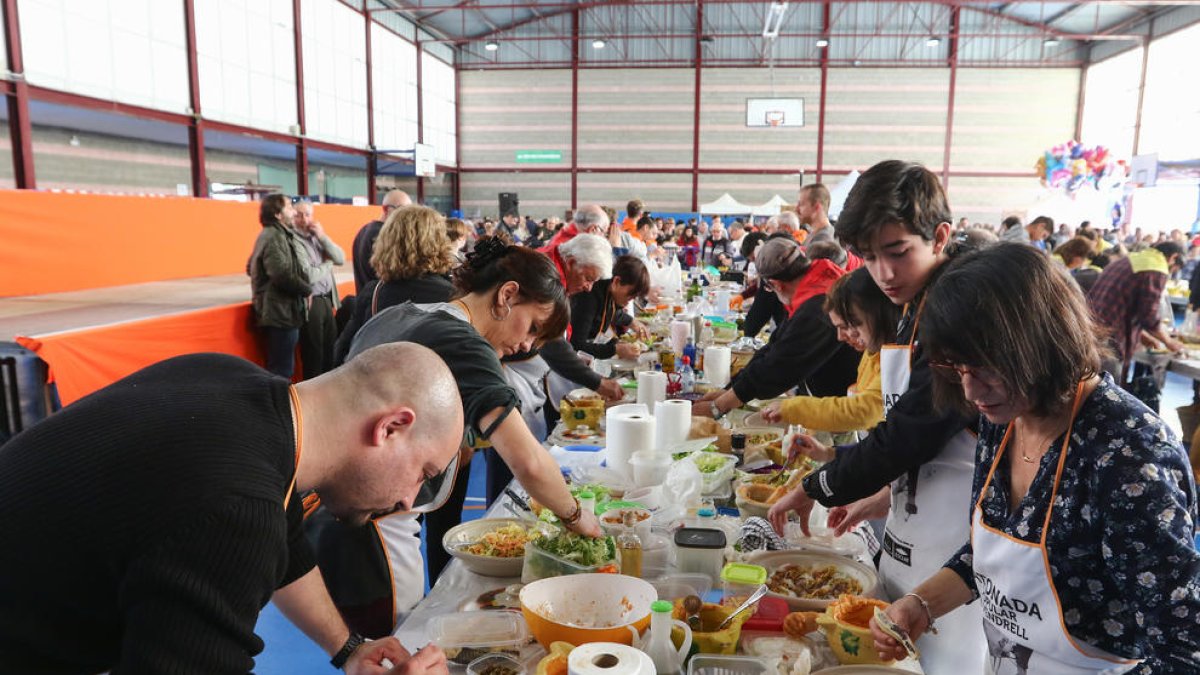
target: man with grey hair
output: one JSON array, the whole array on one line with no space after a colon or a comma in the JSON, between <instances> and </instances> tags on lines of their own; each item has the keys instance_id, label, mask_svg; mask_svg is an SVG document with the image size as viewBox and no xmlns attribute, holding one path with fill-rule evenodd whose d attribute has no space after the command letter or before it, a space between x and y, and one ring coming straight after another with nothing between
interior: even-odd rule
<instances>
[{"instance_id":1,"label":"man with grey hair","mask_svg":"<svg viewBox=\"0 0 1200 675\"><path fill-rule=\"evenodd\" d=\"M801 225L798 215L792 211L783 211L776 217L780 231L787 234L795 240L799 241L800 237Z\"/></svg>"},{"instance_id":2,"label":"man with grey hair","mask_svg":"<svg viewBox=\"0 0 1200 675\"><path fill-rule=\"evenodd\" d=\"M572 216L572 221L558 230L546 246L542 247L539 251L548 254L553 249L581 234L592 234L605 237L609 234L610 220L607 214L601 206L593 204L577 209Z\"/></svg>"},{"instance_id":3,"label":"man with grey hair","mask_svg":"<svg viewBox=\"0 0 1200 675\"><path fill-rule=\"evenodd\" d=\"M378 276L370 264L370 260L375 242L388 215L395 209L413 204L411 200L405 191L396 189L390 191L385 195L382 205L382 214L380 219L372 221L362 227L355 237L352 248L356 293L360 292L370 281L377 280Z\"/></svg>"},{"instance_id":4,"label":"man with grey hair","mask_svg":"<svg viewBox=\"0 0 1200 675\"><path fill-rule=\"evenodd\" d=\"M300 329L299 340L304 379L310 379L332 369L334 344L337 338L335 315L338 307L338 295L332 265L344 265L345 257L343 250L327 236L320 223L315 219L312 201L305 199L296 203L293 225L299 236L299 240L311 262L312 288L307 319Z\"/></svg>"}]
</instances>

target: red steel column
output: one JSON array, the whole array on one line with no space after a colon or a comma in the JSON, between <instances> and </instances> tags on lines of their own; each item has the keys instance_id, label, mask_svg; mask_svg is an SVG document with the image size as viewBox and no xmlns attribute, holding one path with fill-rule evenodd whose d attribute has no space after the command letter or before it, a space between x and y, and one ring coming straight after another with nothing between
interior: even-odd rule
<instances>
[{"instance_id":1,"label":"red steel column","mask_svg":"<svg viewBox=\"0 0 1200 675\"><path fill-rule=\"evenodd\" d=\"M4 0L3 9L5 24L5 37L8 66L13 78L14 93L8 97L9 123L13 157L14 178L16 187L22 189L36 189L36 182L32 146L32 131L28 104L29 98L28 84L25 79L20 34L17 0Z\"/></svg>"},{"instance_id":2,"label":"red steel column","mask_svg":"<svg viewBox=\"0 0 1200 675\"><path fill-rule=\"evenodd\" d=\"M189 99L191 110L191 121L188 126L189 150L191 165L192 195L196 197L209 197L206 172L205 157L204 124L202 116L198 71L198 63L195 21L195 0L184 0L184 11L189 87Z\"/></svg>"},{"instance_id":3,"label":"red steel column","mask_svg":"<svg viewBox=\"0 0 1200 675\"><path fill-rule=\"evenodd\" d=\"M696 7L696 21L694 47L694 90L693 139L693 146L691 211L697 212L699 204L698 192L699 175L700 117L701 96L703 32L703 0L697 0Z\"/></svg>"},{"instance_id":4,"label":"red steel column","mask_svg":"<svg viewBox=\"0 0 1200 675\"><path fill-rule=\"evenodd\" d=\"M579 10L572 10L572 49L571 68L572 72L571 89L571 155L570 178L570 203L572 211L578 208L578 78L579 74L580 28Z\"/></svg>"},{"instance_id":5,"label":"red steel column","mask_svg":"<svg viewBox=\"0 0 1200 675\"><path fill-rule=\"evenodd\" d=\"M372 24L371 14L363 8L365 43L366 84L367 119L368 145L370 152L367 158L367 196L369 204L376 204L376 162L374 128L373 99Z\"/></svg>"},{"instance_id":6,"label":"red steel column","mask_svg":"<svg viewBox=\"0 0 1200 675\"><path fill-rule=\"evenodd\" d=\"M817 144L816 163L816 182L821 183L823 170L824 139L826 116L827 86L829 59L829 46L823 48L820 57L820 83ZM828 40L831 24L830 3L827 1L823 3L822 35Z\"/></svg>"},{"instance_id":7,"label":"red steel column","mask_svg":"<svg viewBox=\"0 0 1200 675\"><path fill-rule=\"evenodd\" d=\"M297 122L299 129L299 137L296 148L297 192L301 195L308 195L309 190L305 112L303 49L301 17L301 0L293 0L294 36L294 47L296 76Z\"/></svg>"},{"instance_id":8,"label":"red steel column","mask_svg":"<svg viewBox=\"0 0 1200 675\"><path fill-rule=\"evenodd\" d=\"M421 42L418 38L415 42L416 51L417 107L418 136L416 140L420 143L424 143L423 86L423 48ZM424 203L424 178L420 176L415 176L415 151L414 153L414 176L416 180L416 201L419 205Z\"/></svg>"},{"instance_id":9,"label":"red steel column","mask_svg":"<svg viewBox=\"0 0 1200 675\"><path fill-rule=\"evenodd\" d=\"M456 66L455 73L455 166L456 170L452 187L453 209L461 211L461 181L462 177L461 166L461 117L460 113L462 102L460 72Z\"/></svg>"},{"instance_id":10,"label":"red steel column","mask_svg":"<svg viewBox=\"0 0 1200 675\"><path fill-rule=\"evenodd\" d=\"M948 53L948 63L950 70L950 78L948 94L946 128L942 175L943 187L947 187L949 182L954 111L955 103L960 17L961 6L956 5L951 8L950 21L950 37Z\"/></svg>"}]
</instances>

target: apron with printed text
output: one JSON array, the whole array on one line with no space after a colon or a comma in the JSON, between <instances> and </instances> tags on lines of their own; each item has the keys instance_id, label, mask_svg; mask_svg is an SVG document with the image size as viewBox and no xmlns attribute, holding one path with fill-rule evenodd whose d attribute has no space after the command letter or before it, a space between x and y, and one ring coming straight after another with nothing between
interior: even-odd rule
<instances>
[{"instance_id":1,"label":"apron with printed text","mask_svg":"<svg viewBox=\"0 0 1200 675\"><path fill-rule=\"evenodd\" d=\"M1065 463L1072 429L1065 436L1040 540L1036 542L1020 541L984 523L981 505L1004 453L1011 433L1009 426L972 512L973 571L983 611L983 625L988 644L986 672L990 675L1072 675L1125 673L1138 665L1137 661L1122 659L1091 645L1074 640L1066 630L1061 602L1049 572L1050 566L1046 550L1046 541L1055 499ZM1077 393L1075 408L1080 404Z\"/></svg>"},{"instance_id":2,"label":"apron with printed text","mask_svg":"<svg viewBox=\"0 0 1200 675\"><path fill-rule=\"evenodd\" d=\"M942 568L969 537L969 515L976 437L964 429L948 441L936 457L891 484L891 506L884 526L883 549L879 566L880 582L889 601L899 599ZM982 616L976 602L955 610L938 622L939 634L924 634L918 641L923 670L930 675L976 672L984 656L984 637L978 626ZM884 414L885 420L896 401L909 389L913 344L885 344L880 353Z\"/></svg>"}]
</instances>

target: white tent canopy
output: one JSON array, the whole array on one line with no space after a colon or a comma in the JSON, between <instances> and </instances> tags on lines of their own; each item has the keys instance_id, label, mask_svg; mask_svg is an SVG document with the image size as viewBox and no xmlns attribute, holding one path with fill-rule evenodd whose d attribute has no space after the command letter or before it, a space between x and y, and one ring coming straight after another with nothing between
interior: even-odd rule
<instances>
[{"instance_id":1,"label":"white tent canopy","mask_svg":"<svg viewBox=\"0 0 1200 675\"><path fill-rule=\"evenodd\" d=\"M712 202L700 205L699 212L705 215L747 215L753 212L754 208L746 205L739 202L728 193L724 193L716 200Z\"/></svg>"},{"instance_id":2,"label":"white tent canopy","mask_svg":"<svg viewBox=\"0 0 1200 675\"><path fill-rule=\"evenodd\" d=\"M768 217L778 215L781 211L783 206L789 202L777 194L765 203L754 208L752 212L752 216L763 216Z\"/></svg>"}]
</instances>

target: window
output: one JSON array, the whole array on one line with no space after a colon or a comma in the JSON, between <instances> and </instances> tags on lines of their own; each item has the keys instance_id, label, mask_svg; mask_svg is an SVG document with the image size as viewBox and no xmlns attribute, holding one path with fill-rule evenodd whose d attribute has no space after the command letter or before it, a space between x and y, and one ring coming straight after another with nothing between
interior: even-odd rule
<instances>
[{"instance_id":1,"label":"window","mask_svg":"<svg viewBox=\"0 0 1200 675\"><path fill-rule=\"evenodd\" d=\"M1086 73L1084 110L1081 142L1087 146L1104 145L1119 159L1128 159L1133 153L1133 137L1137 114L1138 94L1142 60L1142 49L1132 49L1119 55L1092 65L1088 68Z\"/></svg>"},{"instance_id":2,"label":"window","mask_svg":"<svg viewBox=\"0 0 1200 675\"><path fill-rule=\"evenodd\" d=\"M453 67L428 53L422 51L422 88L423 142L433 146L437 163L445 165L454 165L456 156L456 138L455 111L456 103L455 80L456 74Z\"/></svg>"},{"instance_id":3,"label":"window","mask_svg":"<svg viewBox=\"0 0 1200 675\"><path fill-rule=\"evenodd\" d=\"M364 148L368 144L366 93L366 45L363 16L338 0L303 0L301 25L303 46L305 118L306 134L310 137Z\"/></svg>"},{"instance_id":4,"label":"window","mask_svg":"<svg viewBox=\"0 0 1200 675\"><path fill-rule=\"evenodd\" d=\"M32 84L94 97L182 113L189 108L187 65L183 3L154 0L19 0L19 15L24 39L22 43L27 79Z\"/></svg>"},{"instance_id":5,"label":"window","mask_svg":"<svg viewBox=\"0 0 1200 675\"><path fill-rule=\"evenodd\" d=\"M284 133L294 133L297 121L293 10L291 0L195 0L198 64L202 113L207 118Z\"/></svg>"},{"instance_id":6,"label":"window","mask_svg":"<svg viewBox=\"0 0 1200 675\"><path fill-rule=\"evenodd\" d=\"M374 129L375 147L380 150L412 150L418 138L417 123L416 47L383 26L372 24L372 74Z\"/></svg>"},{"instance_id":7,"label":"window","mask_svg":"<svg viewBox=\"0 0 1200 675\"><path fill-rule=\"evenodd\" d=\"M1196 25L1151 42L1149 52L1139 148L1139 154L1157 153L1160 160L1186 160L1200 157L1200 89L1196 88L1195 74L1184 64L1200 62L1200 25Z\"/></svg>"}]
</instances>

